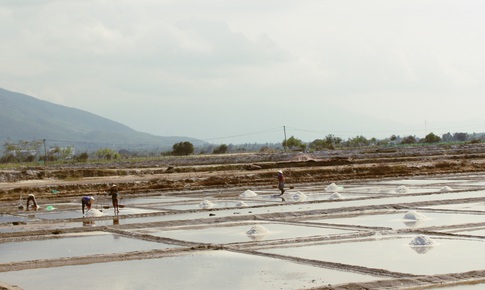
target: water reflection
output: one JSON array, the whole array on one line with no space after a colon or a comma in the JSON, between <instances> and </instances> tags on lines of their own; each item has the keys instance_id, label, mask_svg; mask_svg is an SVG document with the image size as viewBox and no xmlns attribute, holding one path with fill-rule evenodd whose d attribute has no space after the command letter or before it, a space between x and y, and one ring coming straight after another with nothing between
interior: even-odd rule
<instances>
[{"instance_id":1,"label":"water reflection","mask_svg":"<svg viewBox=\"0 0 485 290\"><path fill-rule=\"evenodd\" d=\"M422 246L417 246L411 245L411 247L416 253L421 254L425 254L429 252L429 251L434 247L430 245Z\"/></svg>"},{"instance_id":2,"label":"water reflection","mask_svg":"<svg viewBox=\"0 0 485 290\"><path fill-rule=\"evenodd\" d=\"M83 220L83 226L95 226L95 221L93 220Z\"/></svg>"},{"instance_id":3,"label":"water reflection","mask_svg":"<svg viewBox=\"0 0 485 290\"><path fill-rule=\"evenodd\" d=\"M404 220L403 222L406 226L411 228L416 227L417 227L423 223L423 221L421 220Z\"/></svg>"},{"instance_id":4,"label":"water reflection","mask_svg":"<svg viewBox=\"0 0 485 290\"><path fill-rule=\"evenodd\" d=\"M416 253L421 254L425 254L430 251L434 244L433 240L429 237L424 235L418 235L409 243L411 247Z\"/></svg>"}]
</instances>

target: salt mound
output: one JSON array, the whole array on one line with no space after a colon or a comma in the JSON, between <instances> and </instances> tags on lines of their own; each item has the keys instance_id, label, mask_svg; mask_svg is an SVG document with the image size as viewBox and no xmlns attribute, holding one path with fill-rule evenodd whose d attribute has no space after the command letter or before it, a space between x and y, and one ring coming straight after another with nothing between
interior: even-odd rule
<instances>
[{"instance_id":1,"label":"salt mound","mask_svg":"<svg viewBox=\"0 0 485 290\"><path fill-rule=\"evenodd\" d=\"M337 192L339 188L335 183L331 183L331 184L327 186L325 190L328 192Z\"/></svg>"},{"instance_id":2,"label":"salt mound","mask_svg":"<svg viewBox=\"0 0 485 290\"><path fill-rule=\"evenodd\" d=\"M407 193L409 190L406 186L402 185L400 186L398 186L396 190L397 193Z\"/></svg>"},{"instance_id":3,"label":"salt mound","mask_svg":"<svg viewBox=\"0 0 485 290\"><path fill-rule=\"evenodd\" d=\"M257 226L254 226L249 230L245 233L252 239L258 241L263 239L268 233L269 235L269 230L264 227L260 225L255 225Z\"/></svg>"},{"instance_id":4,"label":"salt mound","mask_svg":"<svg viewBox=\"0 0 485 290\"><path fill-rule=\"evenodd\" d=\"M97 217L104 216L104 214L100 211L96 209L89 209L91 210L87 211L86 216L89 217Z\"/></svg>"},{"instance_id":5,"label":"salt mound","mask_svg":"<svg viewBox=\"0 0 485 290\"><path fill-rule=\"evenodd\" d=\"M213 207L214 205L211 201L207 200L205 200L199 204L199 208L200 207L204 209L209 209Z\"/></svg>"},{"instance_id":6,"label":"salt mound","mask_svg":"<svg viewBox=\"0 0 485 290\"><path fill-rule=\"evenodd\" d=\"M345 198L340 194L338 192L334 192L329 198L331 200L340 200Z\"/></svg>"},{"instance_id":7,"label":"salt mound","mask_svg":"<svg viewBox=\"0 0 485 290\"><path fill-rule=\"evenodd\" d=\"M453 190L448 186L445 186L441 188L440 191L443 192L448 192Z\"/></svg>"},{"instance_id":8,"label":"salt mound","mask_svg":"<svg viewBox=\"0 0 485 290\"><path fill-rule=\"evenodd\" d=\"M304 200L307 196L303 193L299 191L297 191L297 192L293 194L291 198L292 198L292 200L296 201L300 201Z\"/></svg>"},{"instance_id":9,"label":"salt mound","mask_svg":"<svg viewBox=\"0 0 485 290\"><path fill-rule=\"evenodd\" d=\"M247 190L241 194L240 193L240 197L246 198L249 197L254 197L258 195L253 191L248 189L249 190Z\"/></svg>"},{"instance_id":10,"label":"salt mound","mask_svg":"<svg viewBox=\"0 0 485 290\"><path fill-rule=\"evenodd\" d=\"M243 201L239 201L236 203L236 207L248 207L248 205Z\"/></svg>"},{"instance_id":11,"label":"salt mound","mask_svg":"<svg viewBox=\"0 0 485 290\"><path fill-rule=\"evenodd\" d=\"M416 211L413 210L408 212L404 215L404 219L415 220L422 220L426 219L426 216Z\"/></svg>"},{"instance_id":12,"label":"salt mound","mask_svg":"<svg viewBox=\"0 0 485 290\"><path fill-rule=\"evenodd\" d=\"M422 235L420 235L416 237L410 242L410 245L415 246L430 246L434 244L434 243L429 237Z\"/></svg>"}]
</instances>

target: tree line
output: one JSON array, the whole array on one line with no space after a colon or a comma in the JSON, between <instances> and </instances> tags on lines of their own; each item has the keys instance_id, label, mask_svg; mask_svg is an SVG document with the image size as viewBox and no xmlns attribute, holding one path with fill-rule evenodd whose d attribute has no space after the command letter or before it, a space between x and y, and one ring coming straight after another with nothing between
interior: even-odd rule
<instances>
[{"instance_id":1,"label":"tree line","mask_svg":"<svg viewBox=\"0 0 485 290\"><path fill-rule=\"evenodd\" d=\"M387 146L415 144L427 144L443 142L463 142L467 141L480 142L485 140L485 133L475 133L471 134L459 132L453 134L449 133L443 134L441 137L431 132L423 138L419 138L414 135L402 136L392 135L388 138L380 139L372 138L368 139L362 135L344 140L331 134L322 139L316 139L312 142L306 143L299 139L292 136L286 140L283 140L282 145L285 148L296 150L306 150L317 151L326 149L331 150L338 148L352 148L370 146Z\"/></svg>"},{"instance_id":2,"label":"tree line","mask_svg":"<svg viewBox=\"0 0 485 290\"><path fill-rule=\"evenodd\" d=\"M186 141L173 144L171 151L163 152L159 153L159 155L185 156L195 154L224 154L230 152L261 152L277 150L315 151L374 146L389 146L419 144L424 144L458 142L480 142L485 140L485 133L474 133L472 134L460 132L452 133L448 133L444 134L440 137L433 133L429 133L423 138L419 138L414 135L403 136L393 135L387 138L380 139L372 138L369 139L361 135L345 140L330 134L321 139L316 139L307 143L293 136L282 141L281 144L273 144L269 143L263 144L241 144L237 145L231 144L222 144L218 145L208 144L196 149L191 142ZM54 162L60 160L71 160L79 162L83 162L89 159L106 160L117 160L130 157L141 157L151 155L145 153L129 151L124 149L117 151L110 148L101 148L91 153L83 152L76 154L74 146L61 147L57 145L46 147L45 140L33 140L35 141L4 142L4 152L0 159L0 163L37 162L35 161L48 162Z\"/></svg>"}]
</instances>

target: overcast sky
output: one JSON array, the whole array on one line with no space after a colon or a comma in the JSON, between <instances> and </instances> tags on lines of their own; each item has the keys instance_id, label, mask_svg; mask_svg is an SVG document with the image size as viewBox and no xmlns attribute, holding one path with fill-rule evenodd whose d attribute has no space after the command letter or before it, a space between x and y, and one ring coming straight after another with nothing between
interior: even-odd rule
<instances>
[{"instance_id":1,"label":"overcast sky","mask_svg":"<svg viewBox=\"0 0 485 290\"><path fill-rule=\"evenodd\" d=\"M0 87L55 103L84 110L124 124L136 130L162 136L188 136L216 143L282 142L285 125L287 135L309 142L330 134L344 138L360 135L381 138L393 135L424 137L426 133L485 132L485 1L413 0L291 0L208 0L204 1L122 0L0 0Z\"/></svg>"}]
</instances>

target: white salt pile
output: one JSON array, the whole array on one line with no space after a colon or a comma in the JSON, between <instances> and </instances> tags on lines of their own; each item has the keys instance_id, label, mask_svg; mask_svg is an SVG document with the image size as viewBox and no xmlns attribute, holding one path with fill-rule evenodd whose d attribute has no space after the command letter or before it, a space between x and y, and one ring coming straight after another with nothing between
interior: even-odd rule
<instances>
[{"instance_id":1,"label":"white salt pile","mask_svg":"<svg viewBox=\"0 0 485 290\"><path fill-rule=\"evenodd\" d=\"M207 200L205 200L199 204L199 207L205 209L209 209L213 207L214 205L211 201Z\"/></svg>"},{"instance_id":2,"label":"white salt pile","mask_svg":"<svg viewBox=\"0 0 485 290\"><path fill-rule=\"evenodd\" d=\"M395 193L407 193L409 190L406 186L402 185L400 187L399 185L395 191L397 192Z\"/></svg>"},{"instance_id":3,"label":"white salt pile","mask_svg":"<svg viewBox=\"0 0 485 290\"><path fill-rule=\"evenodd\" d=\"M345 198L340 194L341 193L335 192L327 199L332 200L340 200Z\"/></svg>"},{"instance_id":4,"label":"white salt pile","mask_svg":"<svg viewBox=\"0 0 485 290\"><path fill-rule=\"evenodd\" d=\"M449 186L445 186L441 188L440 191L443 192L448 192L452 191L452 187L451 189Z\"/></svg>"},{"instance_id":5,"label":"white salt pile","mask_svg":"<svg viewBox=\"0 0 485 290\"><path fill-rule=\"evenodd\" d=\"M96 209L90 209L88 212L87 210L86 217L97 217L104 216L104 214L100 211Z\"/></svg>"},{"instance_id":6,"label":"white salt pile","mask_svg":"<svg viewBox=\"0 0 485 290\"><path fill-rule=\"evenodd\" d=\"M297 191L297 192L293 194L291 198L292 198L292 200L296 201L300 201L304 200L307 196L303 193L299 191Z\"/></svg>"},{"instance_id":7,"label":"white salt pile","mask_svg":"<svg viewBox=\"0 0 485 290\"><path fill-rule=\"evenodd\" d=\"M420 235L416 237L410 242L410 245L415 246L430 246L434 244L434 242L428 237L424 235Z\"/></svg>"},{"instance_id":8,"label":"white salt pile","mask_svg":"<svg viewBox=\"0 0 485 290\"><path fill-rule=\"evenodd\" d=\"M243 201L239 201L236 203L236 207L240 207L238 208L243 207L247 207L248 205Z\"/></svg>"},{"instance_id":9,"label":"white salt pile","mask_svg":"<svg viewBox=\"0 0 485 290\"><path fill-rule=\"evenodd\" d=\"M332 183L325 188L326 192L337 192L340 188L334 183Z\"/></svg>"},{"instance_id":10,"label":"white salt pile","mask_svg":"<svg viewBox=\"0 0 485 290\"><path fill-rule=\"evenodd\" d=\"M404 215L404 219L413 220L425 220L426 218L426 216L416 211L413 210L408 212Z\"/></svg>"},{"instance_id":11,"label":"white salt pile","mask_svg":"<svg viewBox=\"0 0 485 290\"><path fill-rule=\"evenodd\" d=\"M249 230L245 233L252 239L258 241L263 239L268 233L269 235L269 230L264 227L260 225L255 225L257 226L254 226Z\"/></svg>"},{"instance_id":12,"label":"white salt pile","mask_svg":"<svg viewBox=\"0 0 485 290\"><path fill-rule=\"evenodd\" d=\"M250 197L254 197L258 195L253 191L248 189L249 190L244 191L241 195L240 193L240 197L246 198Z\"/></svg>"}]
</instances>

